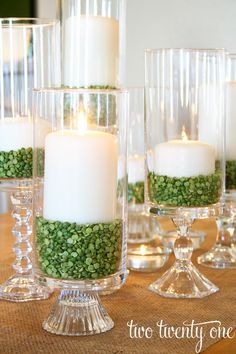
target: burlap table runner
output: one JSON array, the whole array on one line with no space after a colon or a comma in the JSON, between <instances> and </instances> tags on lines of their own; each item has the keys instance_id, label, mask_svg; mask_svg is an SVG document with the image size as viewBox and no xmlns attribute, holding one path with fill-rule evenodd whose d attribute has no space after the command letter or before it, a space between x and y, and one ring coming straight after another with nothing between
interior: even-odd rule
<instances>
[{"instance_id":1,"label":"burlap table runner","mask_svg":"<svg viewBox=\"0 0 236 354\"><path fill-rule=\"evenodd\" d=\"M102 297L103 302L115 324L114 329L107 333L90 337L63 337L49 334L42 329L41 324L47 315L56 295L52 296L50 300L17 304L3 301L0 302L0 354L37 354L41 353L48 354L153 354L189 354L194 353L199 338L182 339L170 338L160 338L160 333L156 324L161 321L176 328L183 325L184 321L199 323L211 321L220 321L224 327L236 327L236 270L214 270L199 266L200 270L216 284L220 287L220 292L203 299L181 300L165 299L151 292L147 288L149 284L159 277L168 266L174 261L172 257L165 268L151 274L131 273L122 289L112 295ZM136 339L130 337L129 328L126 324L132 320L136 324L145 328L150 327L154 330L151 339L145 338ZM209 333L214 324L203 326L206 334L202 342L202 351L214 343L220 340L220 338L211 338ZM214 242L215 232L212 222L205 222L200 225L211 232L204 246L205 251ZM1 282L11 274L9 258L0 264L0 278ZM2 238L6 236L0 226L0 237ZM204 251L198 250L194 258ZM0 251L4 254L4 250Z\"/></svg>"}]
</instances>

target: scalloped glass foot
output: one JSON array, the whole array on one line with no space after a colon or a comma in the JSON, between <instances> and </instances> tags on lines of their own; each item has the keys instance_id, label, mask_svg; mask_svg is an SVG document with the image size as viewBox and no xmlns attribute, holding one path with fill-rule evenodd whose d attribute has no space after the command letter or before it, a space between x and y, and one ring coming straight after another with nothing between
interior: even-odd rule
<instances>
[{"instance_id":1,"label":"scalloped glass foot","mask_svg":"<svg viewBox=\"0 0 236 354\"><path fill-rule=\"evenodd\" d=\"M114 328L114 323L107 313L100 300L98 294L91 292L84 292L77 290L62 290L47 319L43 323L43 328L48 332L59 335L77 336L92 335L102 333Z\"/></svg>"},{"instance_id":2,"label":"scalloped glass foot","mask_svg":"<svg viewBox=\"0 0 236 354\"><path fill-rule=\"evenodd\" d=\"M11 277L4 283L0 287L0 299L16 302L21 302L37 300L41 300L48 299L53 291L49 288L45 286L39 285L32 275L20 275L18 274Z\"/></svg>"},{"instance_id":3,"label":"scalloped glass foot","mask_svg":"<svg viewBox=\"0 0 236 354\"><path fill-rule=\"evenodd\" d=\"M151 291L155 292L164 297L177 298L202 298L211 295L219 290L216 286L200 273L194 265L189 261L179 261L177 260L173 266L159 279L155 282L150 285L149 288Z\"/></svg>"},{"instance_id":4,"label":"scalloped glass foot","mask_svg":"<svg viewBox=\"0 0 236 354\"><path fill-rule=\"evenodd\" d=\"M214 245L211 250L202 255L202 256L198 257L198 263L205 266L213 268L223 269L228 268L236 268L236 255L232 248L228 246L218 245Z\"/></svg>"}]
</instances>

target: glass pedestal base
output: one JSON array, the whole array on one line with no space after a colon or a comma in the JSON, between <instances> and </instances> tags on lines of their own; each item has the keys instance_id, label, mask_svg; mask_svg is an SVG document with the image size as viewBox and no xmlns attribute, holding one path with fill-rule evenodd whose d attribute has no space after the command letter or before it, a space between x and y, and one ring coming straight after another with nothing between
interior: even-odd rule
<instances>
[{"instance_id":1,"label":"glass pedestal base","mask_svg":"<svg viewBox=\"0 0 236 354\"><path fill-rule=\"evenodd\" d=\"M33 192L32 187L32 180L23 178L21 179L8 178L6 179L0 179L0 189L1 191L10 193L10 198L13 206L12 215L15 220L15 223L12 229L12 233L16 239L13 249L16 257L13 268L16 273L0 285L0 299L16 302L23 302L35 300L43 300L49 298L53 290L46 285L40 285L34 277L32 262L30 256L32 249L31 241L32 229L31 221Z\"/></svg>"},{"instance_id":2,"label":"glass pedestal base","mask_svg":"<svg viewBox=\"0 0 236 354\"><path fill-rule=\"evenodd\" d=\"M49 298L49 297L53 291L49 288L43 285L39 285L32 275L33 274L27 275L22 275L16 274L8 279L7 281L0 286L0 299L16 302L23 302L33 300L41 300Z\"/></svg>"},{"instance_id":3,"label":"glass pedestal base","mask_svg":"<svg viewBox=\"0 0 236 354\"><path fill-rule=\"evenodd\" d=\"M99 296L93 292L83 292L79 290L66 290L62 290L47 319L43 323L43 329L51 333L59 335L77 336L92 335L106 332L114 327L114 323L107 313L100 301Z\"/></svg>"},{"instance_id":4,"label":"glass pedestal base","mask_svg":"<svg viewBox=\"0 0 236 354\"><path fill-rule=\"evenodd\" d=\"M228 268L236 268L236 255L233 250L230 246L218 245L217 244L213 246L211 250L202 255L202 256L198 257L198 263L205 266L213 268L223 269Z\"/></svg>"},{"instance_id":5,"label":"glass pedestal base","mask_svg":"<svg viewBox=\"0 0 236 354\"><path fill-rule=\"evenodd\" d=\"M152 291L164 297L177 298L202 298L218 291L219 290L215 285L202 275L192 263L191 261L176 260L175 264L159 279L155 282L150 285L149 288Z\"/></svg>"}]
</instances>

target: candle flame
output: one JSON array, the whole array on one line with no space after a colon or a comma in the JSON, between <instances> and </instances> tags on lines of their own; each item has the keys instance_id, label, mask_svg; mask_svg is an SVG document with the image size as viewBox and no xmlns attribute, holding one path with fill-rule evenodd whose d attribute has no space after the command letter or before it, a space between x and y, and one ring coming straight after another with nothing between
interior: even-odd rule
<instances>
[{"instance_id":1,"label":"candle flame","mask_svg":"<svg viewBox=\"0 0 236 354\"><path fill-rule=\"evenodd\" d=\"M187 141L188 139L188 137L185 130L185 126L183 126L181 135L182 139L182 140Z\"/></svg>"},{"instance_id":2,"label":"candle flame","mask_svg":"<svg viewBox=\"0 0 236 354\"><path fill-rule=\"evenodd\" d=\"M145 245L141 245L140 248L140 254L143 255L141 256L146 255L146 246Z\"/></svg>"},{"instance_id":3,"label":"candle flame","mask_svg":"<svg viewBox=\"0 0 236 354\"><path fill-rule=\"evenodd\" d=\"M77 118L77 128L81 134L85 133L87 129L87 119L84 111L82 110L81 109L78 113Z\"/></svg>"}]
</instances>

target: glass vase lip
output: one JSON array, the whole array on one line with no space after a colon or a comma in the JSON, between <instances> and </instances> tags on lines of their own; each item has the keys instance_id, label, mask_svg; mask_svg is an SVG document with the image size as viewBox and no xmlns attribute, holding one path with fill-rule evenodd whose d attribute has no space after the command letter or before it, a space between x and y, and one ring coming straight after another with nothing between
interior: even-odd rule
<instances>
[{"instance_id":1,"label":"glass vase lip","mask_svg":"<svg viewBox=\"0 0 236 354\"><path fill-rule=\"evenodd\" d=\"M130 91L134 90L132 91L137 90L137 91L140 90L141 91L145 89L145 88L144 84L143 86L139 85L141 86L128 86L125 88L129 91Z\"/></svg>"},{"instance_id":2,"label":"glass vase lip","mask_svg":"<svg viewBox=\"0 0 236 354\"><path fill-rule=\"evenodd\" d=\"M184 51L187 52L200 52L219 53L227 53L226 49L224 48L191 48L182 47L178 48L146 48L145 51L146 54L150 53L167 52L173 51L176 52Z\"/></svg>"},{"instance_id":3,"label":"glass vase lip","mask_svg":"<svg viewBox=\"0 0 236 354\"><path fill-rule=\"evenodd\" d=\"M15 27L18 25L20 26L31 27L42 26L40 27L47 26L55 26L53 25L58 24L61 22L57 19L49 18L43 18L25 17L19 18L21 17L7 17L3 18L0 18L0 24L4 26L8 27L8 25L14 25Z\"/></svg>"},{"instance_id":4,"label":"glass vase lip","mask_svg":"<svg viewBox=\"0 0 236 354\"><path fill-rule=\"evenodd\" d=\"M236 52L226 52L226 56L229 58L236 58Z\"/></svg>"},{"instance_id":5,"label":"glass vase lip","mask_svg":"<svg viewBox=\"0 0 236 354\"><path fill-rule=\"evenodd\" d=\"M60 87L50 87L48 88L36 88L32 89L33 93L42 93L69 94L121 94L128 93L128 89L126 88L110 89L106 89L84 88L80 88Z\"/></svg>"}]
</instances>

